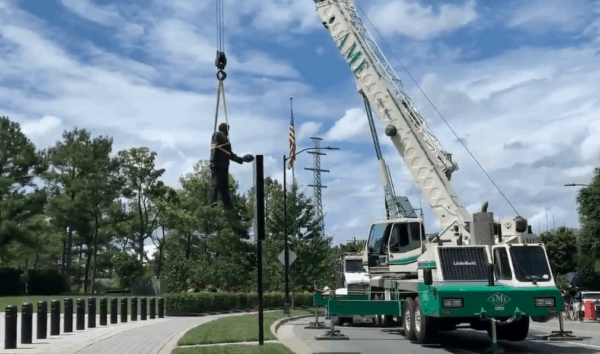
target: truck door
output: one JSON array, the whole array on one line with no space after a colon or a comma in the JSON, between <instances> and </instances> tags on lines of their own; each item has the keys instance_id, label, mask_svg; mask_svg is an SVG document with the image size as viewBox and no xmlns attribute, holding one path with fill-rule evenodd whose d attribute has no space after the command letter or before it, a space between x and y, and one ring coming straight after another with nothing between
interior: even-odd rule
<instances>
[{"instance_id":1,"label":"truck door","mask_svg":"<svg viewBox=\"0 0 600 354\"><path fill-rule=\"evenodd\" d=\"M391 231L388 248L389 252L390 264L407 264L416 262L416 258L422 254L422 246L423 230L421 222L403 222L401 223L395 223Z\"/></svg>"},{"instance_id":2,"label":"truck door","mask_svg":"<svg viewBox=\"0 0 600 354\"><path fill-rule=\"evenodd\" d=\"M372 226L368 241L367 240L368 260L368 267L374 267L380 265L385 258L387 258L387 252L386 250L388 242L389 235L391 228L392 224L386 223L379 224L375 224Z\"/></svg>"}]
</instances>

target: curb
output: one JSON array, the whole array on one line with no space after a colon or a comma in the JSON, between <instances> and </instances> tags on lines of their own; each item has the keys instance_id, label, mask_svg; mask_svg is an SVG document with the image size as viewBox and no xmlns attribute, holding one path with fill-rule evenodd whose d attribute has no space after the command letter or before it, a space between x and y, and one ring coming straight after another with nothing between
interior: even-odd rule
<instances>
[{"instance_id":1,"label":"curb","mask_svg":"<svg viewBox=\"0 0 600 354\"><path fill-rule=\"evenodd\" d=\"M312 317L315 315L311 315L307 314L305 315L300 315L287 317L276 321L272 325L270 329L273 335L279 340L277 336L277 332L279 328L279 327L288 322L299 319Z\"/></svg>"}]
</instances>

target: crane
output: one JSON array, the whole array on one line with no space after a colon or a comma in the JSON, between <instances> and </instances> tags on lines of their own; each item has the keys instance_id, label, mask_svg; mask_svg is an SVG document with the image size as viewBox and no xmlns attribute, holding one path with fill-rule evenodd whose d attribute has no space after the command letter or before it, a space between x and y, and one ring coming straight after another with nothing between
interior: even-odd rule
<instances>
[{"instance_id":1,"label":"crane","mask_svg":"<svg viewBox=\"0 0 600 354\"><path fill-rule=\"evenodd\" d=\"M471 226L474 217L466 209L454 191L450 182L453 172L458 171L458 164L452 160L452 155L443 149L440 142L434 135L403 86L402 82L382 52L359 16L353 0L314 0L316 8L324 26L328 30L355 77L358 91L363 97L366 103L370 102L375 106L375 110L380 122L385 128L385 133L391 140L404 161L409 173L437 218L442 230L438 235L441 241L459 245L471 243ZM527 229L527 220L520 216L504 218L501 223L495 225L505 237L504 242L521 241ZM386 190L390 174L384 167L380 167Z\"/></svg>"}]
</instances>

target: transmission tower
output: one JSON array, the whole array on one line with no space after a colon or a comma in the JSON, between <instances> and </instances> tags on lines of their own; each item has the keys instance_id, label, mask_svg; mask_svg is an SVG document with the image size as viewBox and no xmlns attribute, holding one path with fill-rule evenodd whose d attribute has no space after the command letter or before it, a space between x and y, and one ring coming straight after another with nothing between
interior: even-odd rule
<instances>
[{"instance_id":1,"label":"transmission tower","mask_svg":"<svg viewBox=\"0 0 600 354\"><path fill-rule=\"evenodd\" d=\"M320 156L327 154L320 152L320 141L323 139L316 137L310 137L313 141L315 150L310 151L307 153L313 154L313 168L305 168L305 170L313 171L314 179L314 184L308 187L314 187L314 203L316 211L316 215L319 221L319 227L320 231L324 236L324 217L322 205L322 201L321 188L328 188L325 186L321 185L321 172L330 172L329 170L325 170L321 169L320 160Z\"/></svg>"}]
</instances>

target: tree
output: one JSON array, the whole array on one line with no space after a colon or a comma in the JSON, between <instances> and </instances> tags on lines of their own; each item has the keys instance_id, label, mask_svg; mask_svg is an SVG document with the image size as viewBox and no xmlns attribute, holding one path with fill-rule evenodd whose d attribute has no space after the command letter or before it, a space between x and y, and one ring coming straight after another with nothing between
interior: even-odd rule
<instances>
[{"instance_id":1,"label":"tree","mask_svg":"<svg viewBox=\"0 0 600 354\"><path fill-rule=\"evenodd\" d=\"M37 188L34 182L34 178L44 172L47 167L43 158L43 152L36 152L35 146L21 131L20 125L15 122L11 122L8 117L0 117L0 254L4 250L6 245L13 241L35 246L35 241L29 220L34 216L42 214L46 201L46 195L44 191ZM28 192L28 188L34 190Z\"/></svg>"},{"instance_id":2,"label":"tree","mask_svg":"<svg viewBox=\"0 0 600 354\"><path fill-rule=\"evenodd\" d=\"M596 168L594 177L589 186L581 189L577 198L580 221L582 225L582 229L578 239L579 253L579 262L580 270L587 283L594 284L600 287L600 168Z\"/></svg>"},{"instance_id":3,"label":"tree","mask_svg":"<svg viewBox=\"0 0 600 354\"><path fill-rule=\"evenodd\" d=\"M577 238L573 231L569 230L564 227L560 227L556 232L545 233L541 235L541 239L546 248L553 272L555 275L560 274L565 274L576 270L577 262Z\"/></svg>"},{"instance_id":4,"label":"tree","mask_svg":"<svg viewBox=\"0 0 600 354\"><path fill-rule=\"evenodd\" d=\"M94 171L96 164L94 151L95 145L91 140L90 132L85 129L74 128L73 130L63 132L63 141L57 141L56 145L48 150L47 156L50 166L44 177L49 191L53 198L52 202L54 222L57 225L65 224L66 228L65 261L63 265L63 272L69 273L72 265L73 236L75 219L83 216L75 214L85 213L87 206L82 198L83 193L86 187L86 180Z\"/></svg>"},{"instance_id":5,"label":"tree","mask_svg":"<svg viewBox=\"0 0 600 354\"><path fill-rule=\"evenodd\" d=\"M156 169L155 164L156 152L150 150L146 147L132 148L128 150L119 151L120 167L122 177L124 178L125 186L123 190L123 196L131 200L130 208L128 213L131 221L131 226L135 233L135 239L137 243L137 251L141 264L144 260L144 246L145 240L149 238L158 227L158 221L159 211L155 206L153 200L158 190L164 185L159 179L164 173L166 169Z\"/></svg>"},{"instance_id":6,"label":"tree","mask_svg":"<svg viewBox=\"0 0 600 354\"><path fill-rule=\"evenodd\" d=\"M335 256L331 249L332 238L320 233L320 224L314 206L306 195L298 190L298 186L295 182L288 191L287 200L287 222L289 238L289 248L298 255L289 273L294 280L294 284L301 289L308 290L312 289L314 280L320 283L328 281L331 264ZM265 266L265 282L267 288L281 289L283 269L277 257L284 248L284 233L283 186L267 177L265 181L265 194L269 194L266 198L268 202L266 221Z\"/></svg>"}]
</instances>

